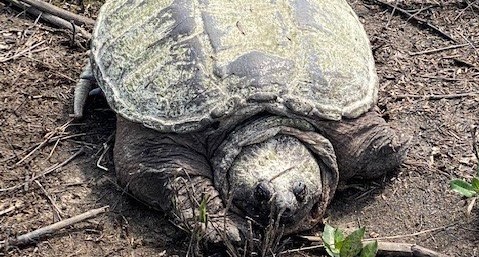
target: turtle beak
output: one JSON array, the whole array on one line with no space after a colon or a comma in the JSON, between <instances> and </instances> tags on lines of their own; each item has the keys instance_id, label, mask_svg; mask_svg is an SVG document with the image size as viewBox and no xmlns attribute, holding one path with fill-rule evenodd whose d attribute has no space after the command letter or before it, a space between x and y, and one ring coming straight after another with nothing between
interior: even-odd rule
<instances>
[{"instance_id":1,"label":"turtle beak","mask_svg":"<svg viewBox=\"0 0 479 257\"><path fill-rule=\"evenodd\" d=\"M296 199L295 198L294 194L286 194L281 197L277 197L275 200L275 209L277 213L277 215L281 220L282 222L287 223L291 222L297 212L298 208L298 203Z\"/></svg>"}]
</instances>

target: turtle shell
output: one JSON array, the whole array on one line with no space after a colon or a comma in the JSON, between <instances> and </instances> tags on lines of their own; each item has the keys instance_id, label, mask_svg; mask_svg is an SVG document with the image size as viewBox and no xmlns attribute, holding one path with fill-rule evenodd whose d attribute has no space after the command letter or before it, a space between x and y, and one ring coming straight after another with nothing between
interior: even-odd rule
<instances>
[{"instance_id":1,"label":"turtle shell","mask_svg":"<svg viewBox=\"0 0 479 257\"><path fill-rule=\"evenodd\" d=\"M343 117L354 118L369 110L377 101L377 77L368 38L358 18L345 0L270 0L266 1L250 0L233 1L221 0L108 0L101 9L93 35L91 57L94 74L110 105L118 114L130 120L142 123L148 127L167 132L189 132L201 129L216 121L222 121L228 117L236 119L262 111L334 120L339 120Z\"/></svg>"}]
</instances>

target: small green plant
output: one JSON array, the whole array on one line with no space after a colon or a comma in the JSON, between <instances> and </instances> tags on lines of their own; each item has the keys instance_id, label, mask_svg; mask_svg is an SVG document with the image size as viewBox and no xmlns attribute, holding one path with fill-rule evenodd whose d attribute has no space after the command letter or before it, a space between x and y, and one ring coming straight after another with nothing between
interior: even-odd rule
<instances>
[{"instance_id":1,"label":"small green plant","mask_svg":"<svg viewBox=\"0 0 479 257\"><path fill-rule=\"evenodd\" d=\"M472 198L477 196L479 193L479 174L475 177L473 177L471 182L470 183L464 180L456 179L457 180L452 180L450 184L453 191L454 191L468 198Z\"/></svg>"},{"instance_id":2,"label":"small green plant","mask_svg":"<svg viewBox=\"0 0 479 257\"><path fill-rule=\"evenodd\" d=\"M325 225L324 231L322 235L323 242L325 246L327 253L332 257L373 257L377 255L378 245L377 241L374 241L363 246L362 240L364 236L365 230L364 228L360 228L349 235L344 237L344 233L339 229L328 225Z\"/></svg>"},{"instance_id":3,"label":"small green plant","mask_svg":"<svg viewBox=\"0 0 479 257\"><path fill-rule=\"evenodd\" d=\"M476 176L472 178L471 182L468 182L464 180L458 179L452 180L450 183L451 189L456 192L462 195L463 196L471 199L467 207L466 211L466 215L469 216L471 215L471 212L479 195L479 165L478 167Z\"/></svg>"},{"instance_id":4,"label":"small green plant","mask_svg":"<svg viewBox=\"0 0 479 257\"><path fill-rule=\"evenodd\" d=\"M199 222L203 223L206 225L208 224L208 220L207 205L209 198L209 196L208 195L204 196L203 194L202 199L202 200L198 208L199 210L199 214L198 216Z\"/></svg>"},{"instance_id":5,"label":"small green plant","mask_svg":"<svg viewBox=\"0 0 479 257\"><path fill-rule=\"evenodd\" d=\"M471 182L470 183L464 180L458 179L452 180L450 183L451 189L456 192L468 198L472 198L478 196L479 192L479 165L478 168L476 176L472 178Z\"/></svg>"},{"instance_id":6,"label":"small green plant","mask_svg":"<svg viewBox=\"0 0 479 257\"><path fill-rule=\"evenodd\" d=\"M476 174L476 176L472 178L471 183L464 180L458 179L452 180L450 183L451 189L465 197L470 198L471 200L468 205L466 213L469 216L474 205L479 195L479 165L478 163ZM478 127L474 126L471 131L472 135L472 139L473 151L476 158L479 162L479 145L477 139L478 132Z\"/></svg>"}]
</instances>

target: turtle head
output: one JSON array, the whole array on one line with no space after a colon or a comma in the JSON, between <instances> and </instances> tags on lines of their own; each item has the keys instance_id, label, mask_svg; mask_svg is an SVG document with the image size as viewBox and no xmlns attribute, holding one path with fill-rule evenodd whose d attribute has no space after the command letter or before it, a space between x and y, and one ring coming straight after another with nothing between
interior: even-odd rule
<instances>
[{"instance_id":1,"label":"turtle head","mask_svg":"<svg viewBox=\"0 0 479 257\"><path fill-rule=\"evenodd\" d=\"M230 170L229 179L230 189L233 195L233 203L253 219L263 223L279 218L281 223L287 226L291 226L302 220L311 213L313 207L322 197L321 169L317 159L303 143L295 137L283 135L277 135L262 142L244 147L235 160Z\"/></svg>"},{"instance_id":2,"label":"turtle head","mask_svg":"<svg viewBox=\"0 0 479 257\"><path fill-rule=\"evenodd\" d=\"M285 229L286 234L308 229L320 222L323 214L333 195L337 185L339 177L334 149L328 140L315 131L314 127L304 120L275 116L260 116L231 131L216 150L212 159L215 185L225 201L232 201L233 211L239 212L265 225L273 220L278 221Z\"/></svg>"}]
</instances>

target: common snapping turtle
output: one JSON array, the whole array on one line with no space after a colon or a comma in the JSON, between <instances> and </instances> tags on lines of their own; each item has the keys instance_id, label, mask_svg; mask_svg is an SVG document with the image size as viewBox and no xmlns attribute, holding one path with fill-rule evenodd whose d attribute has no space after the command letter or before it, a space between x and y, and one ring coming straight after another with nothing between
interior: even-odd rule
<instances>
[{"instance_id":1,"label":"common snapping turtle","mask_svg":"<svg viewBox=\"0 0 479 257\"><path fill-rule=\"evenodd\" d=\"M378 82L368 38L356 15L345 0L247 0L237 1L215 0L107 0L101 9L93 35L90 59L75 90L75 115L81 118L86 97L94 84L98 84L112 109L118 114L114 158L118 180L137 198L151 206L169 213L179 223L193 226L206 221L198 218L201 203L207 201L207 237L213 241L221 240L222 230L230 239L239 240L247 216L261 223L274 213L288 233L310 228L321 220L340 180L377 177L398 166L405 152L404 142L386 123L374 108L377 100Z\"/></svg>"}]
</instances>

